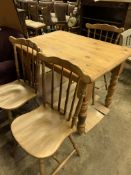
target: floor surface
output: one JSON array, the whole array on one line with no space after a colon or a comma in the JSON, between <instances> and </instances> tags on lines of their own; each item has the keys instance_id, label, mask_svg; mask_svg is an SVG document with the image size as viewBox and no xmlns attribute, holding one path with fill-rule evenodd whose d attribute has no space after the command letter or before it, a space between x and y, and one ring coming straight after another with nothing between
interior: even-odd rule
<instances>
[{"instance_id":1,"label":"floor surface","mask_svg":"<svg viewBox=\"0 0 131 175\"><path fill-rule=\"evenodd\" d=\"M118 83L117 87L116 92L113 98L113 103L112 103L110 112L98 125L85 135L79 136L75 135L76 142L79 146L81 154L81 157L73 156L63 169L57 175L131 175L131 64L124 71L121 76ZM11 154L12 148L12 144L10 140L10 133L0 132L0 175L38 175L39 166L38 165L38 160L30 156L26 153L19 147L17 149L14 158ZM68 140L66 140L57 153L59 161L62 159L71 151L72 147L68 144ZM52 171L52 169L58 164L51 158L45 159L47 174ZM99 90L97 90L102 100L106 92L103 85ZM102 84L103 80L99 80L98 84ZM24 107L28 108L29 104ZM1 112L0 115L4 115Z\"/></svg>"}]
</instances>

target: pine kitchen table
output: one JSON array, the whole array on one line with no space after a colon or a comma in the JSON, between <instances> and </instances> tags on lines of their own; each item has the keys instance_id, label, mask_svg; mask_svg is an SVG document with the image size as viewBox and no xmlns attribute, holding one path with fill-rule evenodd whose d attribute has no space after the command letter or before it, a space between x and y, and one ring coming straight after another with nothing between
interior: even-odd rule
<instances>
[{"instance_id":1,"label":"pine kitchen table","mask_svg":"<svg viewBox=\"0 0 131 175\"><path fill-rule=\"evenodd\" d=\"M110 105L112 101L112 97L114 93L118 78L122 70L123 64L128 57L131 56L131 49L117 45L86 37L71 33L63 31L56 31L51 33L50 33L30 38L30 40L34 42L42 49L43 53L47 56L54 56L67 60L76 65L82 70L84 74L88 75L90 79L87 90L87 95L83 102L81 110L79 116L79 118L77 126L79 133L83 133L85 131L86 119L88 120L89 115L88 114L88 107L89 99L91 98L91 94L93 86L93 83L100 77L106 73L110 71L111 71L111 78L106 97L104 106L108 108ZM89 122L92 128L92 121L95 121L93 118L91 122L90 120ZM99 116L98 113L97 116Z\"/></svg>"}]
</instances>

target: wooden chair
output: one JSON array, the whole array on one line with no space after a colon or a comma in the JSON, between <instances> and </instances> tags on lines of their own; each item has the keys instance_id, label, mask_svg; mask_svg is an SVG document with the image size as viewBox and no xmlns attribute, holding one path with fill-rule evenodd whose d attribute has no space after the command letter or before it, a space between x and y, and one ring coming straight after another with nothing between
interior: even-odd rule
<instances>
[{"instance_id":1,"label":"wooden chair","mask_svg":"<svg viewBox=\"0 0 131 175\"><path fill-rule=\"evenodd\" d=\"M38 5L36 1L35 3L31 4L33 3L29 3L28 6L28 11L29 19L26 19L25 22L26 26L28 30L32 30L35 31L35 35L38 35L38 32L44 29L46 25L44 23L40 22L39 18Z\"/></svg>"},{"instance_id":2,"label":"wooden chair","mask_svg":"<svg viewBox=\"0 0 131 175\"><path fill-rule=\"evenodd\" d=\"M12 117L12 113L11 111L17 108L18 108L24 104L28 101L36 97L37 90L36 73L37 69L37 65L36 58L37 60L37 55L40 50L35 44L30 41L26 39L21 38L17 39L11 36L10 35L9 39L13 45L14 49L15 59L16 68L17 76L17 80L7 84L3 85L0 86L0 108L7 111L10 123L11 123L13 119ZM17 46L18 44L19 48L18 50ZM34 55L35 53L35 57Z\"/></svg>"},{"instance_id":3,"label":"wooden chair","mask_svg":"<svg viewBox=\"0 0 131 175\"><path fill-rule=\"evenodd\" d=\"M59 58L53 57L46 57L40 52L38 58L42 72L42 78L43 100L43 104L38 108L15 119L11 126L12 133L16 140L26 152L35 157L39 159L40 167L40 174L44 175L44 170L43 159L50 156L54 155L54 154L60 146L64 139L68 137L72 144L74 149L60 165L53 171L52 175L55 175L64 165L73 154L76 153L79 155L79 152L71 136L71 135L76 129L76 124L78 119L78 115L80 111L84 96L86 95L86 91L87 83L89 82L89 78L83 74L81 70L76 66L65 60ZM46 96L48 87L47 86L45 70L46 66L50 67L52 75L50 86L51 90L50 98ZM55 81L54 76L55 71L60 74L60 80L58 89L58 97L56 98L56 92L54 88ZM68 79L67 80L67 86L63 87L64 78ZM55 97L57 100L55 102ZM49 103L48 99L50 99Z\"/></svg>"},{"instance_id":4,"label":"wooden chair","mask_svg":"<svg viewBox=\"0 0 131 175\"><path fill-rule=\"evenodd\" d=\"M52 30L50 29L54 29L54 24L51 19L51 14L48 8L49 7L41 6L40 4L39 9L39 10L41 14L41 20L46 26L46 31L48 32Z\"/></svg>"},{"instance_id":5,"label":"wooden chair","mask_svg":"<svg viewBox=\"0 0 131 175\"><path fill-rule=\"evenodd\" d=\"M108 42L115 44L119 44L120 35L124 30L124 28L119 28L115 26L107 24L92 24L88 23L86 24L87 32L87 36L95 39L101 40L107 42ZM107 82L106 78L106 75L104 75L104 79L106 91L108 88ZM93 91L93 100L92 104L94 104L94 94L95 94Z\"/></svg>"},{"instance_id":6,"label":"wooden chair","mask_svg":"<svg viewBox=\"0 0 131 175\"><path fill-rule=\"evenodd\" d=\"M54 12L54 3L51 1L39 1L39 6L46 7L47 7L50 13L53 12Z\"/></svg>"},{"instance_id":7,"label":"wooden chair","mask_svg":"<svg viewBox=\"0 0 131 175\"><path fill-rule=\"evenodd\" d=\"M68 4L67 3L59 2L55 1L57 2L54 2L54 8L56 21L55 26L56 26L56 30L68 30L67 23L68 20L66 15L68 7Z\"/></svg>"},{"instance_id":8,"label":"wooden chair","mask_svg":"<svg viewBox=\"0 0 131 175\"><path fill-rule=\"evenodd\" d=\"M29 2L28 5L28 13L29 19L33 20L34 21L39 21L38 7L38 3L35 1L33 2Z\"/></svg>"},{"instance_id":9,"label":"wooden chair","mask_svg":"<svg viewBox=\"0 0 131 175\"><path fill-rule=\"evenodd\" d=\"M127 47L131 48L131 29L129 29L121 33L120 38L120 43L119 44L123 46L127 46ZM127 61L131 63L131 57L130 57L126 60L129 60Z\"/></svg>"}]
</instances>

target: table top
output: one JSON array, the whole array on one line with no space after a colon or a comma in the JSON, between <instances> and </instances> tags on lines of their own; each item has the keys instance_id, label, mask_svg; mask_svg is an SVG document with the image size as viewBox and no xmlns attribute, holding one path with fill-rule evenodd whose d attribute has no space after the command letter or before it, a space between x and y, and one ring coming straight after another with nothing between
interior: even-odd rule
<instances>
[{"instance_id":1,"label":"table top","mask_svg":"<svg viewBox=\"0 0 131 175\"><path fill-rule=\"evenodd\" d=\"M34 42L42 49L43 53L47 56L55 56L69 61L77 66L82 70L84 74L89 76L91 80L91 81L95 81L98 78L114 68L118 65L125 61L130 55L131 57L131 49L121 46L109 43L94 39L67 32L63 31L56 31L51 33L30 38L30 40Z\"/></svg>"}]
</instances>

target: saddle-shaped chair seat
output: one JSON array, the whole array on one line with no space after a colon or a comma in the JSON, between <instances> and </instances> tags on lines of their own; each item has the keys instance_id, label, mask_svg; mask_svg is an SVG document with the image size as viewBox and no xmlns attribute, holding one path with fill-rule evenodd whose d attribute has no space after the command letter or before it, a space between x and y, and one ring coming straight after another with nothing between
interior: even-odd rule
<instances>
[{"instance_id":1,"label":"saddle-shaped chair seat","mask_svg":"<svg viewBox=\"0 0 131 175\"><path fill-rule=\"evenodd\" d=\"M14 109L19 107L25 103L30 99L34 98L36 95L35 91L33 90L35 89L33 89L27 85L21 80L22 81L17 80L16 81L3 85L0 86L0 107L3 109Z\"/></svg>"},{"instance_id":2,"label":"saddle-shaped chair seat","mask_svg":"<svg viewBox=\"0 0 131 175\"><path fill-rule=\"evenodd\" d=\"M61 144L65 138L75 131L75 129L71 129L70 124L70 123L65 120L63 115L61 115L57 112L51 109L46 107L46 108L41 105L40 107L32 111L21 116L14 120L11 126L12 133L16 140L20 145L23 149L33 156L38 158L42 158L47 157L53 154L58 148Z\"/></svg>"}]
</instances>

